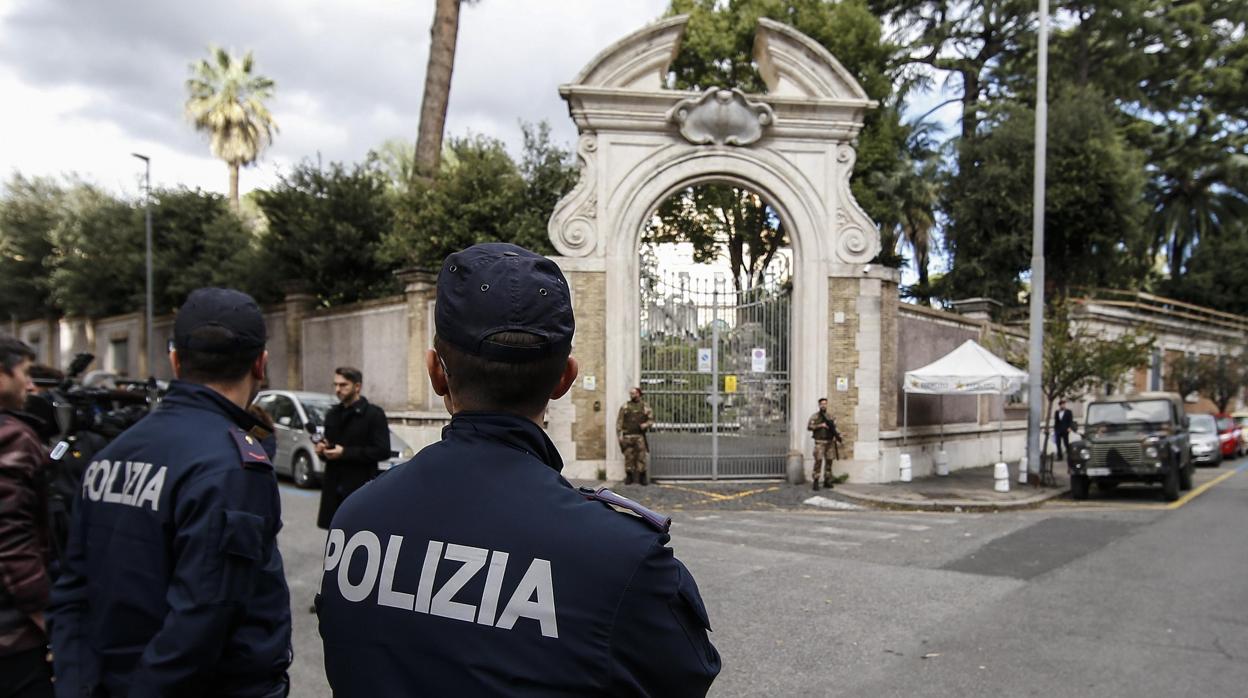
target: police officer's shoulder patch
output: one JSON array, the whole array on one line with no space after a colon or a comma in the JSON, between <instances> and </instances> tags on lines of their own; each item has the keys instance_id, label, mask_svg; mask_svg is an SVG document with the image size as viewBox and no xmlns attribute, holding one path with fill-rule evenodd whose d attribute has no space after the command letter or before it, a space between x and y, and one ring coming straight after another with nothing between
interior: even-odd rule
<instances>
[{"instance_id":1,"label":"police officer's shoulder patch","mask_svg":"<svg viewBox=\"0 0 1248 698\"><path fill-rule=\"evenodd\" d=\"M581 487L577 490L589 500L600 501L617 508L626 510L634 513L651 526L662 533L668 532L672 521L671 517L656 512L630 499L617 494L605 487L595 489L587 487Z\"/></svg>"},{"instance_id":2,"label":"police officer's shoulder patch","mask_svg":"<svg viewBox=\"0 0 1248 698\"><path fill-rule=\"evenodd\" d=\"M232 427L227 431L238 449L242 466L246 468L261 469L271 469L273 466L259 440L250 434L237 427Z\"/></svg>"}]
</instances>

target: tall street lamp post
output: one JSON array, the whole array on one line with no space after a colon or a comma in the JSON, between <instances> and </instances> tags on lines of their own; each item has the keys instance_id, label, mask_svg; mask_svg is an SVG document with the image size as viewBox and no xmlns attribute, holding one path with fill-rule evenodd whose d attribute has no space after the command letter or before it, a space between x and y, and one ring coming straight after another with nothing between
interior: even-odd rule
<instances>
[{"instance_id":1,"label":"tall street lamp post","mask_svg":"<svg viewBox=\"0 0 1248 698\"><path fill-rule=\"evenodd\" d=\"M153 255L152 251L153 243L151 205L151 197L150 174L150 157L137 153L131 154L145 163L145 313L145 351L148 376L153 376L155 372L153 314Z\"/></svg>"},{"instance_id":2,"label":"tall street lamp post","mask_svg":"<svg viewBox=\"0 0 1248 698\"><path fill-rule=\"evenodd\" d=\"M1043 347L1043 325L1045 292L1044 223L1047 129L1047 84L1048 0L1039 0L1037 87L1035 118L1035 148L1032 255L1029 337L1029 365L1028 468L1032 476L1038 476L1041 471L1041 447Z\"/></svg>"}]
</instances>

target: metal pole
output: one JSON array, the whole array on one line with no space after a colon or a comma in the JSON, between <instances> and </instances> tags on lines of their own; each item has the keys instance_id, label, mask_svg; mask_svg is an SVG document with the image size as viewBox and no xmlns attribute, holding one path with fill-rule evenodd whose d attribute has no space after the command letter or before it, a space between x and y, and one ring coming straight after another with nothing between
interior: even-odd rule
<instances>
[{"instance_id":1,"label":"metal pole","mask_svg":"<svg viewBox=\"0 0 1248 698\"><path fill-rule=\"evenodd\" d=\"M145 165L145 330L145 341L147 372L149 376L154 376L155 366L153 315L153 241L151 208L150 157L133 152L133 156L144 161Z\"/></svg>"},{"instance_id":2,"label":"metal pole","mask_svg":"<svg viewBox=\"0 0 1248 698\"><path fill-rule=\"evenodd\" d=\"M1044 230L1045 176L1046 169L1047 121L1048 0L1039 0L1038 58L1035 121L1035 152L1031 291L1030 306L1029 345L1028 471L1037 476L1041 469L1041 446L1040 427L1042 419L1043 320L1045 287Z\"/></svg>"},{"instance_id":3,"label":"metal pole","mask_svg":"<svg viewBox=\"0 0 1248 698\"><path fill-rule=\"evenodd\" d=\"M712 390L711 395L712 417L712 480L718 480L718 456L719 399L719 342L718 309L719 281L718 276L713 280L712 305Z\"/></svg>"}]
</instances>

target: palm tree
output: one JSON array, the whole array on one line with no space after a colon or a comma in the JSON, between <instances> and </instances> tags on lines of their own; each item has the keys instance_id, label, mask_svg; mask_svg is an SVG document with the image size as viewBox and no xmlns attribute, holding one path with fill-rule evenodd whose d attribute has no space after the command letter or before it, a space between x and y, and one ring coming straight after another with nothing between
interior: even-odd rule
<instances>
[{"instance_id":1,"label":"palm tree","mask_svg":"<svg viewBox=\"0 0 1248 698\"><path fill-rule=\"evenodd\" d=\"M1152 208L1151 221L1157 246L1165 249L1171 279L1178 279L1195 246L1203 239L1221 234L1226 225L1248 218L1248 155L1236 151L1243 146L1234 139L1205 139L1206 121L1198 117L1182 129L1172 129L1156 150L1147 193Z\"/></svg>"},{"instance_id":2,"label":"palm tree","mask_svg":"<svg viewBox=\"0 0 1248 698\"><path fill-rule=\"evenodd\" d=\"M256 161L261 151L271 143L278 126L263 101L272 97L275 85L273 80L253 73L254 59L250 51L239 59L219 47L210 47L210 58L191 64L192 77L185 82L190 95L185 104L186 113L198 130L209 133L211 153L227 163L230 173L229 196L230 205L236 213L239 209L239 169Z\"/></svg>"},{"instance_id":3,"label":"palm tree","mask_svg":"<svg viewBox=\"0 0 1248 698\"><path fill-rule=\"evenodd\" d=\"M436 0L434 20L431 29L431 42L425 80L415 157L415 175L424 178L432 177L439 168L449 95L456 50L460 7L465 2L470 3L475 0Z\"/></svg>"}]
</instances>

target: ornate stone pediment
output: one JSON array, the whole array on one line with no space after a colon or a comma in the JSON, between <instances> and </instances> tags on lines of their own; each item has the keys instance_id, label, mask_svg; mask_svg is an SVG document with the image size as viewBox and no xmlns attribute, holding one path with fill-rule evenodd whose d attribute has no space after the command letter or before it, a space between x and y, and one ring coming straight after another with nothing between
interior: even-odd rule
<instances>
[{"instance_id":1,"label":"ornate stone pediment","mask_svg":"<svg viewBox=\"0 0 1248 698\"><path fill-rule=\"evenodd\" d=\"M748 145L759 140L767 128L774 123L774 113L769 105L759 102L752 102L738 89L710 88L699 97L681 100L667 114L668 121L677 124L683 138L695 144Z\"/></svg>"}]
</instances>

